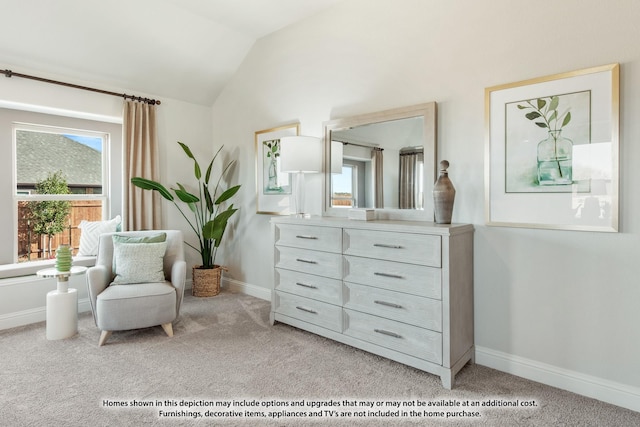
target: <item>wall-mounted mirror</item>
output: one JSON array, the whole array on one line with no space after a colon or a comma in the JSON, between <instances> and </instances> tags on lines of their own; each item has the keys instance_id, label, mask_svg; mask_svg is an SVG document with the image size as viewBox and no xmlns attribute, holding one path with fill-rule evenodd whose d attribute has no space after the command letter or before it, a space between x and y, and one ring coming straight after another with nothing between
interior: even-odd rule
<instances>
[{"instance_id":1,"label":"wall-mounted mirror","mask_svg":"<svg viewBox=\"0 0 640 427\"><path fill-rule=\"evenodd\" d=\"M324 214L328 216L348 216L349 209L358 208L376 209L376 219L433 220L433 204L431 193L436 176L436 102L328 121L324 123L325 163L325 189Z\"/></svg>"}]
</instances>

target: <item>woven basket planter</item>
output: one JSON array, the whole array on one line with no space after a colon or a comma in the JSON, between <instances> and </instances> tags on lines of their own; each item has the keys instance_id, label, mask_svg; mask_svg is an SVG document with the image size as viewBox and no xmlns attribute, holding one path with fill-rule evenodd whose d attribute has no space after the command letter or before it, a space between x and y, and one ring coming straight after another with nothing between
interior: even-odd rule
<instances>
[{"instance_id":1,"label":"woven basket planter","mask_svg":"<svg viewBox=\"0 0 640 427\"><path fill-rule=\"evenodd\" d=\"M193 278L192 291L192 295L198 297L210 297L218 295L220 291L220 287L222 268L217 265L210 269L204 269L196 267L193 267L192 272Z\"/></svg>"}]
</instances>

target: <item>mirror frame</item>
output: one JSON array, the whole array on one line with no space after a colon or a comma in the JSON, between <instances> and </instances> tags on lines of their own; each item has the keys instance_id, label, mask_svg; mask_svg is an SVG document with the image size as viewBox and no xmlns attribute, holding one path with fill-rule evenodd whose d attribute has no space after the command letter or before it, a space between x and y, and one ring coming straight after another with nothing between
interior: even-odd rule
<instances>
[{"instance_id":1,"label":"mirror frame","mask_svg":"<svg viewBox=\"0 0 640 427\"><path fill-rule=\"evenodd\" d=\"M346 217L352 208L331 208L331 174L330 170L331 148L331 132L340 130L344 130L359 126L416 117L423 117L424 149L425 160L424 165L424 172L425 206L423 210L375 208L375 220L401 220L434 221L433 199L430 197L436 177L437 153L437 134L436 127L437 104L433 102L421 104L343 118L323 122L323 142L325 146L324 159L324 170L325 178L323 182L323 193L324 197L323 210L323 216ZM432 155L432 160L428 161L428 155Z\"/></svg>"}]
</instances>

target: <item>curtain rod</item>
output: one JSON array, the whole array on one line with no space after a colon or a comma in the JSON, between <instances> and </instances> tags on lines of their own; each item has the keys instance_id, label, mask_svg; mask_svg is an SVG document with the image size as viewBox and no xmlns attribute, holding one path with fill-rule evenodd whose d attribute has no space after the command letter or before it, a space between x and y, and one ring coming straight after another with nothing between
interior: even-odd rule
<instances>
[{"instance_id":1,"label":"curtain rod","mask_svg":"<svg viewBox=\"0 0 640 427\"><path fill-rule=\"evenodd\" d=\"M15 76L47 83L95 92L105 94L116 96L153 105L160 105L162 101L158 100L140 97L133 95L122 94L118 93L94 88L48 79L14 72L10 70L0 70L0 73L2 73L8 78Z\"/></svg>"},{"instance_id":2,"label":"curtain rod","mask_svg":"<svg viewBox=\"0 0 640 427\"><path fill-rule=\"evenodd\" d=\"M364 144L357 143L344 141L333 139L332 140L332 141L341 143L344 145L352 145L371 149L373 150L384 151L384 149L377 146Z\"/></svg>"}]
</instances>

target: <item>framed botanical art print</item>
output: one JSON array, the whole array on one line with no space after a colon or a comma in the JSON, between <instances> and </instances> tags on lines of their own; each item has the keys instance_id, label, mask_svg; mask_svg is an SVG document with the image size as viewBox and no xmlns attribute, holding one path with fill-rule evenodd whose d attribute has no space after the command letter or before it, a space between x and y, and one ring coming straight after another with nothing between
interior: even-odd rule
<instances>
[{"instance_id":1,"label":"framed botanical art print","mask_svg":"<svg viewBox=\"0 0 640 427\"><path fill-rule=\"evenodd\" d=\"M618 232L619 142L619 64L602 66L492 87L485 89L486 135L485 185L485 204L487 225L576 230Z\"/></svg>"},{"instance_id":2,"label":"framed botanical art print","mask_svg":"<svg viewBox=\"0 0 640 427\"><path fill-rule=\"evenodd\" d=\"M289 173L280 172L280 138L287 136L295 136L299 135L300 124L297 123L255 132L256 168L256 184L257 196L256 209L258 214L285 215L290 215L290 197L292 193L292 181Z\"/></svg>"}]
</instances>

